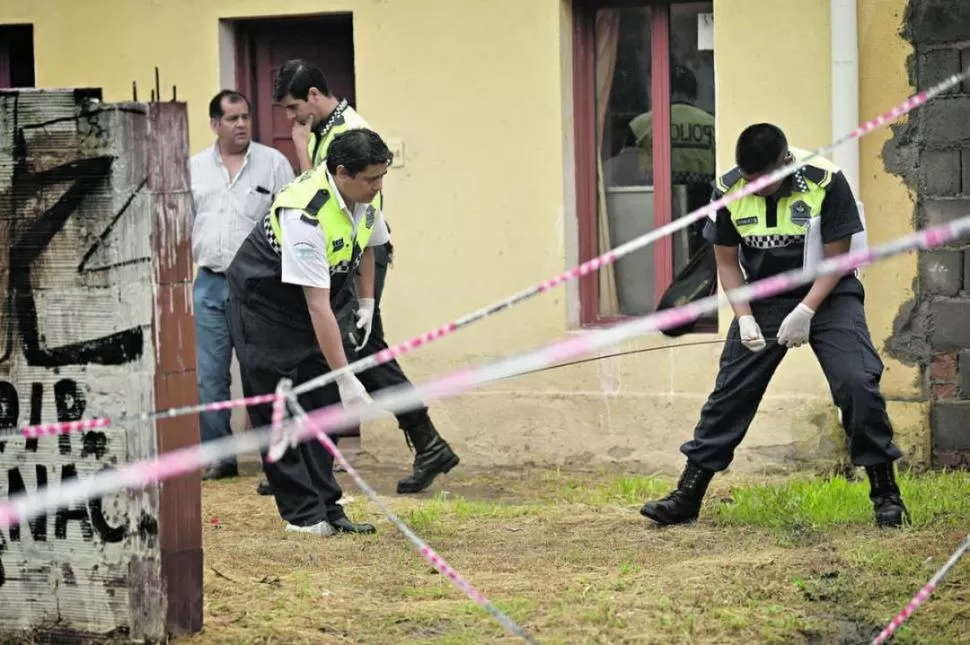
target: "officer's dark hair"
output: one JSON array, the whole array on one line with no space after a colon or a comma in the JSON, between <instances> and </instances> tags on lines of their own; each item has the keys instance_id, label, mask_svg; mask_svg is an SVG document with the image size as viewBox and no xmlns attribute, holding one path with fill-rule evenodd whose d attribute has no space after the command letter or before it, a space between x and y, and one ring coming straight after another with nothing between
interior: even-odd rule
<instances>
[{"instance_id":1,"label":"officer's dark hair","mask_svg":"<svg viewBox=\"0 0 970 645\"><path fill-rule=\"evenodd\" d=\"M386 144L376 132L365 128L355 128L337 134L329 146L325 163L331 174L335 174L338 167L343 166L352 177L364 170L371 165L391 163L393 156Z\"/></svg>"},{"instance_id":2,"label":"officer's dark hair","mask_svg":"<svg viewBox=\"0 0 970 645\"><path fill-rule=\"evenodd\" d=\"M287 95L299 100L308 100L310 87L315 87L326 96L330 96L330 90L326 79L321 69L314 65L302 59L290 59L280 69L273 90L273 100L278 103Z\"/></svg>"},{"instance_id":3,"label":"officer's dark hair","mask_svg":"<svg viewBox=\"0 0 970 645\"><path fill-rule=\"evenodd\" d=\"M209 104L209 115L211 120L220 120L224 114L222 107L222 103L223 99L227 99L230 104L245 102L248 109L250 106L249 100L242 94L236 90L223 89L212 98Z\"/></svg>"},{"instance_id":4,"label":"officer's dark hair","mask_svg":"<svg viewBox=\"0 0 970 645\"><path fill-rule=\"evenodd\" d=\"M759 123L748 126L740 135L737 142L735 156L736 164L741 171L750 175L761 173L778 162L780 157L788 148L788 143L785 135L781 129L774 125L767 123Z\"/></svg>"},{"instance_id":5,"label":"officer's dark hair","mask_svg":"<svg viewBox=\"0 0 970 645\"><path fill-rule=\"evenodd\" d=\"M692 100L696 99L698 95L698 85L696 77L692 70L685 66L680 64L675 64L671 69L671 91L681 94Z\"/></svg>"}]
</instances>

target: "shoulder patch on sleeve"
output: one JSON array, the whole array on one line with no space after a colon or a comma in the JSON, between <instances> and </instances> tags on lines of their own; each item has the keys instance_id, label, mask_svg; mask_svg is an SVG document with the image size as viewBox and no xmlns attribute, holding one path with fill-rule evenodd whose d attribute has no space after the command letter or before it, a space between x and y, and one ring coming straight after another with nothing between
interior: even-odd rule
<instances>
[{"instance_id":1,"label":"shoulder patch on sleeve","mask_svg":"<svg viewBox=\"0 0 970 645\"><path fill-rule=\"evenodd\" d=\"M715 183L715 188L723 194L728 192L731 188L741 180L741 173L739 168L735 167L717 179Z\"/></svg>"},{"instance_id":2,"label":"shoulder patch on sleeve","mask_svg":"<svg viewBox=\"0 0 970 645\"><path fill-rule=\"evenodd\" d=\"M808 163L801 168L802 175L810 181L824 188L831 182L831 172L828 170Z\"/></svg>"}]
</instances>

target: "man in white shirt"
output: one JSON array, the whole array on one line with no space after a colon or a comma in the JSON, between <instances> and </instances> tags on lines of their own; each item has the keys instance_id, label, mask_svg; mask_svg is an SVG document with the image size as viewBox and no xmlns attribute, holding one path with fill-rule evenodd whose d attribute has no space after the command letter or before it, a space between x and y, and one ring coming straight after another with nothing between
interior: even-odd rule
<instances>
[{"instance_id":1,"label":"man in white shirt","mask_svg":"<svg viewBox=\"0 0 970 645\"><path fill-rule=\"evenodd\" d=\"M212 146L194 155L189 161L195 212L191 237L193 258L198 270L193 289L197 360L197 377L200 403L230 400L232 345L226 315L228 289L225 273L237 250L254 225L266 215L276 193L293 179L294 174L288 159L278 150L252 141L250 107L247 99L236 91L222 90L211 99L209 107L210 124L216 138ZM201 438L204 443L231 434L229 410L200 413ZM204 474L204 479L219 479L238 475L237 462L233 459L221 463Z\"/></svg>"},{"instance_id":2,"label":"man in white shirt","mask_svg":"<svg viewBox=\"0 0 970 645\"><path fill-rule=\"evenodd\" d=\"M252 231L238 251L228 271L230 327L240 364L243 389L247 397L273 393L281 379L290 379L295 386L348 364L347 356L364 342L359 336L360 300L373 299L375 286L374 248L387 242L388 234L381 210L381 189L392 155L377 133L357 128L336 136L325 164L301 176L280 192L268 214ZM340 503L341 489L334 477L332 455L316 441L308 441L289 448L277 462L268 462L263 450L264 470L287 530L326 535L337 533L373 533L373 525L350 523ZM301 395L300 403L306 410L370 399L356 375L347 372L334 383ZM255 427L271 425L272 407L267 404L248 408Z\"/></svg>"}]
</instances>

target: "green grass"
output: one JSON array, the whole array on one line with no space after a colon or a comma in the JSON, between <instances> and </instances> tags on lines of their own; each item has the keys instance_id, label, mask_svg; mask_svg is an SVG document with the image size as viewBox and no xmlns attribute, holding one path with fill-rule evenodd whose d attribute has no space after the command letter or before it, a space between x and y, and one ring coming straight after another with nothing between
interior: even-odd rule
<instances>
[{"instance_id":1,"label":"green grass","mask_svg":"<svg viewBox=\"0 0 970 645\"><path fill-rule=\"evenodd\" d=\"M822 477L797 477L781 484L733 488L730 493L731 501L718 503L713 506L715 521L720 526L751 526L792 531L827 529L836 527L871 523L873 511L867 481L849 481L843 476ZM970 475L965 472L943 472L939 473L912 475L902 474L897 479L904 502L909 509L913 527L966 528L970 533Z\"/></svg>"},{"instance_id":2,"label":"green grass","mask_svg":"<svg viewBox=\"0 0 970 645\"><path fill-rule=\"evenodd\" d=\"M438 531L443 527L472 520L494 520L499 521L534 516L542 512L543 507L537 503L525 504L506 504L490 501L473 500L457 495L445 495L438 493L417 508L411 509L401 519L417 533Z\"/></svg>"},{"instance_id":3,"label":"green grass","mask_svg":"<svg viewBox=\"0 0 970 645\"><path fill-rule=\"evenodd\" d=\"M699 521L691 526L658 528L637 513L644 501L667 494L675 480L620 474L522 470L476 474L453 473L427 497L386 498L397 514L486 596L545 645L584 643L744 644L757 643L835 644L866 643L911 599L970 531L970 472L952 472L898 477L914 524L902 530L880 530L874 526L867 482L834 477L715 478ZM348 510L352 518L377 524L378 535L321 539L283 534L272 500L251 494L256 477L228 486L205 485L204 506L223 520L222 530L206 530L205 633L178 639L185 644L244 643L518 643L491 616L440 576L361 496ZM961 563L894 637L894 644L958 643L966 636L970 622L970 561ZM382 488L393 488L394 472Z\"/></svg>"}]
</instances>

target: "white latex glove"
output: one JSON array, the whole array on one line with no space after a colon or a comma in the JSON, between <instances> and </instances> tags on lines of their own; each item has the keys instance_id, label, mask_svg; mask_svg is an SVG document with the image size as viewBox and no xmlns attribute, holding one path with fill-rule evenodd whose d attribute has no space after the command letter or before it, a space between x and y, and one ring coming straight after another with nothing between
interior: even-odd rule
<instances>
[{"instance_id":1,"label":"white latex glove","mask_svg":"<svg viewBox=\"0 0 970 645\"><path fill-rule=\"evenodd\" d=\"M372 330L373 318L375 307L375 300L370 298L360 298L359 305L356 316L357 318L356 326L358 333L354 335L354 340L360 336L360 330L364 330L362 339L358 345L355 345L355 349L359 351L366 345Z\"/></svg>"},{"instance_id":2,"label":"white latex glove","mask_svg":"<svg viewBox=\"0 0 970 645\"><path fill-rule=\"evenodd\" d=\"M740 336L743 345L753 352L758 352L765 348L766 342L761 331L760 327L752 315L743 315L738 318Z\"/></svg>"},{"instance_id":3,"label":"white latex glove","mask_svg":"<svg viewBox=\"0 0 970 645\"><path fill-rule=\"evenodd\" d=\"M372 401L365 388L354 374L346 373L338 377L336 382L338 386L341 401L345 407L358 403L369 403Z\"/></svg>"},{"instance_id":4,"label":"white latex glove","mask_svg":"<svg viewBox=\"0 0 970 645\"><path fill-rule=\"evenodd\" d=\"M803 344L808 342L810 333L810 324L815 312L811 309L802 303L799 304L782 322L779 328L778 335L778 344L788 347L798 347Z\"/></svg>"}]
</instances>

